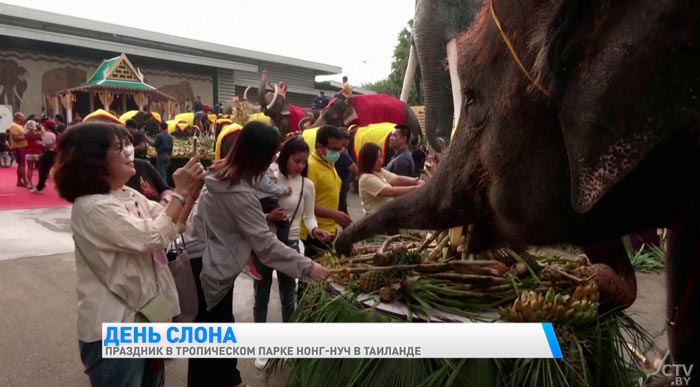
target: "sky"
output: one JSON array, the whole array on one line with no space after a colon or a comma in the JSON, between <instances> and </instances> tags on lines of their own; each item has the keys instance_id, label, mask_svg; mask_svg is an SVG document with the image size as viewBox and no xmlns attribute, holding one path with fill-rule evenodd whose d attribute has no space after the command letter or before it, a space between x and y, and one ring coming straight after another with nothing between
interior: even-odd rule
<instances>
[{"instance_id":1,"label":"sky","mask_svg":"<svg viewBox=\"0 0 700 387\"><path fill-rule=\"evenodd\" d=\"M318 77L319 81L328 79L341 80L342 75L347 75L351 84L358 85L379 80L388 76L391 70L392 57L399 33L413 16L416 0L325 0L245 0L172 0L164 1L132 0L102 1L73 0L1 0L5 3L51 12L195 39L343 67L343 74L327 77Z\"/></svg>"}]
</instances>

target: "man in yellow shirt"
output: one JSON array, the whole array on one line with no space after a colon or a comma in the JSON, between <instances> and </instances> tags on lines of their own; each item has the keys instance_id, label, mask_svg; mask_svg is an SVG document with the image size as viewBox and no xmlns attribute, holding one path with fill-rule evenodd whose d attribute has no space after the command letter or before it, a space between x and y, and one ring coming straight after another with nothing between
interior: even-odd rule
<instances>
[{"instance_id":1,"label":"man in yellow shirt","mask_svg":"<svg viewBox=\"0 0 700 387\"><path fill-rule=\"evenodd\" d=\"M352 86L349 84L347 76L343 76L342 80L343 82L341 92L344 97L345 97L346 101L350 99L352 96Z\"/></svg>"},{"instance_id":2,"label":"man in yellow shirt","mask_svg":"<svg viewBox=\"0 0 700 387\"><path fill-rule=\"evenodd\" d=\"M316 134L315 150L309 155L307 167L307 176L314 184L316 193L314 210L320 229L329 232L333 237L337 234L336 224L346 228L352 221L348 214L338 210L340 197L341 181L334 167L334 163L339 159L343 144L343 135L335 126L324 126L319 128ZM312 257L329 247L325 244L311 237L303 222L300 236L304 243L306 256Z\"/></svg>"},{"instance_id":3,"label":"man in yellow shirt","mask_svg":"<svg viewBox=\"0 0 700 387\"><path fill-rule=\"evenodd\" d=\"M29 143L25 137L25 131L23 126L24 122L24 115L20 111L13 114L13 122L9 128L10 136L10 147L18 166L17 167L17 186L26 187L27 185L27 181L25 169L25 163L26 151Z\"/></svg>"}]
</instances>

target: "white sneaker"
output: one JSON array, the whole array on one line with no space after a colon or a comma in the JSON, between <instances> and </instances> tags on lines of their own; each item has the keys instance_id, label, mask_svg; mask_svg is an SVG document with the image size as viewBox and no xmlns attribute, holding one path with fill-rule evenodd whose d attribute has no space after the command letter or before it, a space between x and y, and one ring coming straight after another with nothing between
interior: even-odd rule
<instances>
[{"instance_id":1,"label":"white sneaker","mask_svg":"<svg viewBox=\"0 0 700 387\"><path fill-rule=\"evenodd\" d=\"M259 370L263 370L265 367L268 361L268 358L256 358L254 363L255 367Z\"/></svg>"}]
</instances>

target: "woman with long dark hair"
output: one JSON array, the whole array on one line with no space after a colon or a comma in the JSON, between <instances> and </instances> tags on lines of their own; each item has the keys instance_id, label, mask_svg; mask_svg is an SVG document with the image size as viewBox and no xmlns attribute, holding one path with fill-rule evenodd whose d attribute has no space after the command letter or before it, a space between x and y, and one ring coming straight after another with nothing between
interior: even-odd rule
<instances>
[{"instance_id":1,"label":"woman with long dark hair","mask_svg":"<svg viewBox=\"0 0 700 387\"><path fill-rule=\"evenodd\" d=\"M71 227L75 244L78 303L78 334L80 355L92 387L113 386L164 386L164 362L158 359L102 359L102 323L115 322L148 322L147 306L154 301L161 305L158 321L168 320L180 313L177 291L163 251L182 230L201 187L205 170L196 156L172 175L175 183L174 198L165 208L124 185L136 171L124 147L124 128L115 124L93 121L75 125L66 131L59 145L54 179L60 196L73 203L71 215Z\"/></svg>"},{"instance_id":2,"label":"woman with long dark hair","mask_svg":"<svg viewBox=\"0 0 700 387\"><path fill-rule=\"evenodd\" d=\"M413 191L424 183L423 181L415 178L393 174L382 167L383 160L381 147L373 143L366 143L361 148L359 154L359 169L360 173L359 184L359 191L362 205L365 213L369 215L375 212L393 198L398 197Z\"/></svg>"},{"instance_id":3,"label":"woman with long dark hair","mask_svg":"<svg viewBox=\"0 0 700 387\"><path fill-rule=\"evenodd\" d=\"M205 189L200 198L194 223L197 237L204 240L206 244L202 260L202 270L199 276L207 309L204 316L198 315L197 322L226 323L234 322L232 303L234 281L245 266L252 251L263 264L295 278L309 277L319 281L328 277L328 270L279 241L276 236L269 228L259 201L256 196L255 183L268 168L279 146L280 134L274 127L258 121L249 122L242 130L227 156L211 166L205 178ZM189 359L188 385L220 387L243 386L236 359Z\"/></svg>"},{"instance_id":4,"label":"woman with long dark hair","mask_svg":"<svg viewBox=\"0 0 700 387\"><path fill-rule=\"evenodd\" d=\"M292 187L292 194L279 198L279 205L284 211L285 221L289 222L288 235L282 242L299 252L299 237L302 219L314 238L324 242L328 241L332 235L320 229L314 214L315 200L315 188L313 182L305 177L307 161L310 151L309 147L302 137L297 135L291 138L284 143L277 160L279 171L276 177L279 185ZM272 281L273 269L257 261L257 270L263 278L254 282L255 297L254 312L254 321L259 324L267 321L268 306ZM282 309L282 322L289 322L295 309L295 298L296 284L295 279L281 272L277 272L277 278ZM261 370L266 362L266 358L257 358L255 364Z\"/></svg>"}]
</instances>

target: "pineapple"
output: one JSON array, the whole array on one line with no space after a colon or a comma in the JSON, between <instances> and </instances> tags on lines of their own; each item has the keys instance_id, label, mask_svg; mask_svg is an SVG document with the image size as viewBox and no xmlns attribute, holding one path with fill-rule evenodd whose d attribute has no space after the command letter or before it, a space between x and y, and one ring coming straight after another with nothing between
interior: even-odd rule
<instances>
[{"instance_id":1,"label":"pineapple","mask_svg":"<svg viewBox=\"0 0 700 387\"><path fill-rule=\"evenodd\" d=\"M385 283L384 276L381 272L371 271L362 274L359 279L359 283L360 289L363 293L371 293L376 291L380 289Z\"/></svg>"}]
</instances>

